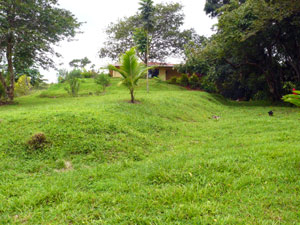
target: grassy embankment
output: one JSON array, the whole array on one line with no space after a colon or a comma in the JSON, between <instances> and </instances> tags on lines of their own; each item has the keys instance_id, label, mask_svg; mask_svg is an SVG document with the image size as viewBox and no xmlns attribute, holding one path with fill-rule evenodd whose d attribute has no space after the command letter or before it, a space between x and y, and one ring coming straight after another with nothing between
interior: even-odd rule
<instances>
[{"instance_id":1,"label":"grassy embankment","mask_svg":"<svg viewBox=\"0 0 300 225\"><path fill-rule=\"evenodd\" d=\"M116 79L105 95L89 96L89 92L96 92L96 87L91 79L82 84L82 97L72 98L67 96L61 85L53 86L39 97L41 93L16 99L19 104L0 107L0 224L253 224L300 224L300 141L299 110L295 108L272 106L262 103L243 103L226 101L219 97L202 92L190 91L163 83L151 82L150 93L146 94L144 80L137 93L138 104L128 104L129 96L127 89L116 86ZM27 148L26 142L34 133L44 132L51 143L41 151L34 151ZM275 116L270 118L267 113L270 109L274 110ZM212 119L213 115L220 116L220 120Z\"/></svg>"}]
</instances>

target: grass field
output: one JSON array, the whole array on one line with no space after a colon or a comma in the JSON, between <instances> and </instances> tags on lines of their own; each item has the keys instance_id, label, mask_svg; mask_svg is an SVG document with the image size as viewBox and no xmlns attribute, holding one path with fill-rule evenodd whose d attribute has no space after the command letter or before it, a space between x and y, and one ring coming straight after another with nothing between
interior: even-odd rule
<instances>
[{"instance_id":1,"label":"grass field","mask_svg":"<svg viewBox=\"0 0 300 225\"><path fill-rule=\"evenodd\" d=\"M129 104L129 92L124 88L117 87L115 79L104 95L88 95L97 90L92 80L86 80L82 85L81 97L75 98L67 97L62 85L51 86L50 90L15 99L18 104L0 107L0 224L300 224L300 110L296 108L276 106L263 102L231 102L207 93L188 90L152 80L150 87L151 92L146 94L144 80L137 92L138 104ZM44 149L35 151L27 147L27 142L32 135L39 132L44 132L50 142ZM274 117L267 116L270 110L274 110ZM218 120L212 116L221 116Z\"/></svg>"}]
</instances>

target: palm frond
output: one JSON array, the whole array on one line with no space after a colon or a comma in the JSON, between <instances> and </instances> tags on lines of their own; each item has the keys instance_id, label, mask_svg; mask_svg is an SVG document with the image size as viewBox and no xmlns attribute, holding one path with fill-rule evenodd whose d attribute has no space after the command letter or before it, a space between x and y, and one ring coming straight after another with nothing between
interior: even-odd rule
<instances>
[{"instance_id":1,"label":"palm frond","mask_svg":"<svg viewBox=\"0 0 300 225\"><path fill-rule=\"evenodd\" d=\"M118 85L122 84L124 85L129 89L133 97L134 87L137 86L138 80L146 75L149 69L152 69L156 67L148 67L139 62L136 53L136 49L132 48L124 54L122 55L120 60L121 64L120 68L119 69L112 65L109 65L107 69L115 71L119 73L120 73L123 78L123 80ZM134 102L134 99L132 99L132 102Z\"/></svg>"}]
</instances>

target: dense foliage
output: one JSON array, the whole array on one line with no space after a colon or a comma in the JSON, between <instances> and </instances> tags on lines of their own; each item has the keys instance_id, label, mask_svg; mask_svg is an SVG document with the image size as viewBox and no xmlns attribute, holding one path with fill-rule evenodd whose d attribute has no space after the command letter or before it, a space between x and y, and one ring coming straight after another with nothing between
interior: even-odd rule
<instances>
[{"instance_id":1,"label":"dense foliage","mask_svg":"<svg viewBox=\"0 0 300 225\"><path fill-rule=\"evenodd\" d=\"M54 65L53 60L50 55L56 54L53 45L64 39L74 37L76 33L76 30L80 25L69 11L59 8L58 1L56 0L29 0L25 1L13 0L0 0L0 41L1 59L0 64L2 66L7 64L7 72L9 79L7 83L3 73L0 73L0 80L11 102L14 98L15 78L15 72L26 68L30 68L33 65L41 65L44 69Z\"/></svg>"},{"instance_id":2,"label":"dense foliage","mask_svg":"<svg viewBox=\"0 0 300 225\"><path fill-rule=\"evenodd\" d=\"M92 63L87 57L85 57L81 59L74 59L70 62L69 63L70 66L76 68L84 68L88 65Z\"/></svg>"},{"instance_id":3,"label":"dense foliage","mask_svg":"<svg viewBox=\"0 0 300 225\"><path fill-rule=\"evenodd\" d=\"M297 106L300 107L300 91L298 91L294 89L293 92L293 94L285 95L283 98L284 101L287 102L288 102Z\"/></svg>"},{"instance_id":4,"label":"dense foliage","mask_svg":"<svg viewBox=\"0 0 300 225\"><path fill-rule=\"evenodd\" d=\"M102 73L98 75L95 78L95 82L102 87L102 91L105 92L106 88L110 85L111 81L111 78L109 74L106 74Z\"/></svg>"},{"instance_id":5,"label":"dense foliage","mask_svg":"<svg viewBox=\"0 0 300 225\"><path fill-rule=\"evenodd\" d=\"M201 44L195 45L187 46L186 51L186 65L182 65L183 68L187 68L190 72L195 72L205 74L211 82L215 85L217 92L229 98L236 99L261 99L270 98L273 100L280 100L284 94L290 93L292 91L285 88L290 82L298 88L300 84L300 4L296 1L266 1L262 0L232 1L218 1L208 0L206 6L206 11L212 16L218 16L217 33L208 40L203 40Z\"/></svg>"},{"instance_id":6,"label":"dense foliage","mask_svg":"<svg viewBox=\"0 0 300 225\"><path fill-rule=\"evenodd\" d=\"M15 92L17 96L21 96L29 94L29 92L32 87L31 82L31 78L26 76L27 75L22 75L22 77L21 75L15 85Z\"/></svg>"},{"instance_id":7,"label":"dense foliage","mask_svg":"<svg viewBox=\"0 0 300 225\"><path fill-rule=\"evenodd\" d=\"M150 16L152 14L152 10L149 11L150 18L146 23L147 18L142 14L143 10L135 15L127 18L124 18L115 23L111 23L106 29L107 39L100 51L100 58L108 57L112 59L117 60L122 53L137 45L139 51L137 53L141 60L146 63L147 59L146 49L147 37L148 35L149 47L149 60L158 61L164 61L165 58L174 55L182 54L185 45L196 36L194 30L183 30L181 29L184 22L184 16L182 12L182 5L175 3L166 3L154 5L154 16ZM148 2L147 0L145 10L148 9Z\"/></svg>"}]
</instances>

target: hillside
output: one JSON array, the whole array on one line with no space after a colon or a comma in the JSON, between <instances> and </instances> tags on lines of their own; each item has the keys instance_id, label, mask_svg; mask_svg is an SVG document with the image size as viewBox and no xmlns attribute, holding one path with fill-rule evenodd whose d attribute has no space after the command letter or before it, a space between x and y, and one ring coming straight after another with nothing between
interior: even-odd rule
<instances>
[{"instance_id":1,"label":"hillside","mask_svg":"<svg viewBox=\"0 0 300 225\"><path fill-rule=\"evenodd\" d=\"M74 98L67 96L62 84L54 85L48 90L16 99L18 104L0 107L0 224L296 224L300 223L299 211L300 203L300 144L299 109L281 106L276 106L263 102L232 102L215 95L197 91L189 91L179 87L151 80L150 93L146 93L145 80L139 88L136 97L140 104L129 104L129 93L125 88L117 86L118 80L114 80L105 94L95 95L97 88L92 80L86 79L81 88L80 97ZM32 135L42 131L50 141L44 149L35 151L28 148L26 143ZM274 117L267 116L270 110L274 110Z\"/></svg>"}]
</instances>

